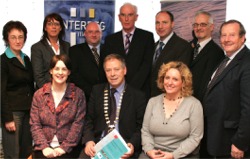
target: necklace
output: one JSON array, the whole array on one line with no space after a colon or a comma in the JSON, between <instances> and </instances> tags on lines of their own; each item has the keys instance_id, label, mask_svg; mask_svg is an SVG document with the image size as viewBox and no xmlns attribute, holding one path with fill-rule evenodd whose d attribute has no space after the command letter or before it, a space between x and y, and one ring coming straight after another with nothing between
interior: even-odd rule
<instances>
[{"instance_id":1,"label":"necklace","mask_svg":"<svg viewBox=\"0 0 250 159\"><path fill-rule=\"evenodd\" d=\"M180 96L176 98L167 98L165 95L164 98L168 99L170 101L174 101L178 99L181 99L183 97L181 96Z\"/></svg>"},{"instance_id":2,"label":"necklace","mask_svg":"<svg viewBox=\"0 0 250 159\"><path fill-rule=\"evenodd\" d=\"M174 114L177 110L182 100L182 97L178 97L177 99L171 100L170 101L167 97L166 99L166 96L163 96L163 105L164 119L163 124L167 124L169 120ZM173 103L171 105L170 102L168 106L164 101L164 98L165 99L169 100L169 101ZM176 102L174 101L179 100Z\"/></svg>"},{"instance_id":3,"label":"necklace","mask_svg":"<svg viewBox=\"0 0 250 159\"><path fill-rule=\"evenodd\" d=\"M104 90L104 115L106 123L108 127L108 133L112 131L115 127L115 126L117 123L119 119L119 117L122 101L126 86L127 85L125 85L123 90L120 96L118 105L116 111L116 117L113 124L110 123L110 119L109 115L111 114L108 113L109 111L108 112L109 108L109 93L108 88L107 86Z\"/></svg>"}]
</instances>

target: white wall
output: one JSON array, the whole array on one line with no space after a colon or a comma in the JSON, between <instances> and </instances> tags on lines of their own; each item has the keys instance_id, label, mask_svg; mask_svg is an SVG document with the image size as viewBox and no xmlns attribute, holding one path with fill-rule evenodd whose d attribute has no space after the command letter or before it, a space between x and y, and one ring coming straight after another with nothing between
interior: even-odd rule
<instances>
[{"instance_id":1,"label":"white wall","mask_svg":"<svg viewBox=\"0 0 250 159\"><path fill-rule=\"evenodd\" d=\"M44 0L1 0L0 11L1 18L0 19L0 25L1 39L2 39L2 30L4 24L10 20L17 20L22 21L28 30L28 37L25 45L22 51L29 55L30 55L30 49L31 45L39 40L42 34L42 25L44 17ZM156 40L158 40L158 37L155 31L154 25L155 15L160 9L160 0L116 0L115 19L115 31L121 30L121 26L117 15L119 12L119 8L122 4L126 2L130 2L138 6L138 12L139 16L137 21L136 26L153 32ZM242 22L245 27L247 31L247 44L250 49L250 23L248 15L250 15L250 11L248 5L249 0L227 0L227 7L226 20L231 19L236 19ZM2 40L0 42L0 55L4 52L5 48L3 40Z\"/></svg>"}]
</instances>

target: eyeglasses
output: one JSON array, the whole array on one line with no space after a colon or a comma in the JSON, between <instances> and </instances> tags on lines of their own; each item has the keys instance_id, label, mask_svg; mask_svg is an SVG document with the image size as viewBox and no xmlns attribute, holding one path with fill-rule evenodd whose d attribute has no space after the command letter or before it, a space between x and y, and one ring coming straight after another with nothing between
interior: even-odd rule
<instances>
[{"instance_id":1,"label":"eyeglasses","mask_svg":"<svg viewBox=\"0 0 250 159\"><path fill-rule=\"evenodd\" d=\"M16 37L17 36L11 36L9 39L12 41L18 41L16 40L21 41L25 40L24 39L24 36L20 36Z\"/></svg>"},{"instance_id":2,"label":"eyeglasses","mask_svg":"<svg viewBox=\"0 0 250 159\"><path fill-rule=\"evenodd\" d=\"M53 26L53 25L57 27L60 26L60 23L56 22L47 22L48 27L49 26Z\"/></svg>"},{"instance_id":3,"label":"eyeglasses","mask_svg":"<svg viewBox=\"0 0 250 159\"><path fill-rule=\"evenodd\" d=\"M208 25L208 23L203 23L197 24L199 23L195 23L191 26L193 26L193 28L198 28L198 26L203 27L209 26Z\"/></svg>"}]
</instances>

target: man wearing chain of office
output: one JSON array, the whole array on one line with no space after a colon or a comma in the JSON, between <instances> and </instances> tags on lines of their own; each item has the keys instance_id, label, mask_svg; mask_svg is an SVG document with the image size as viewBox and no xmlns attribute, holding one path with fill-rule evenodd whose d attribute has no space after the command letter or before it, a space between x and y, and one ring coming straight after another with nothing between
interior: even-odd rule
<instances>
[{"instance_id":1,"label":"man wearing chain of office","mask_svg":"<svg viewBox=\"0 0 250 159\"><path fill-rule=\"evenodd\" d=\"M144 93L132 87L127 83L125 81L125 76L127 71L125 61L120 55L116 54L109 54L104 60L103 65L104 69L108 82L109 83L99 84L94 86L91 93L88 105L82 141L84 148L81 153L80 158L89 158L95 156L95 151L94 147L97 142L114 129L117 129L121 135L124 139L130 149L130 151L124 154L121 158L138 158L141 151L141 130L143 118L146 106L146 99Z\"/></svg>"}]
</instances>

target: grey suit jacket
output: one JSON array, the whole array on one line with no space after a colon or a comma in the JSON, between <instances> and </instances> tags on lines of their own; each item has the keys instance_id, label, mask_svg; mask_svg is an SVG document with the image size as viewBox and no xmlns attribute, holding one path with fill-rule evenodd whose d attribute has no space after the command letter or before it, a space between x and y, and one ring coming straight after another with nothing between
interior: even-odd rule
<instances>
[{"instance_id":1,"label":"grey suit jacket","mask_svg":"<svg viewBox=\"0 0 250 159\"><path fill-rule=\"evenodd\" d=\"M40 40L40 41L36 43L31 46L31 61L33 68L34 79L38 88L41 88L43 85L51 80L51 77L49 73L49 67L51 58L55 55L55 54L51 47L48 43L47 40ZM60 44L60 54L68 54L68 52L70 45L68 42L60 40L59 42Z\"/></svg>"}]
</instances>

